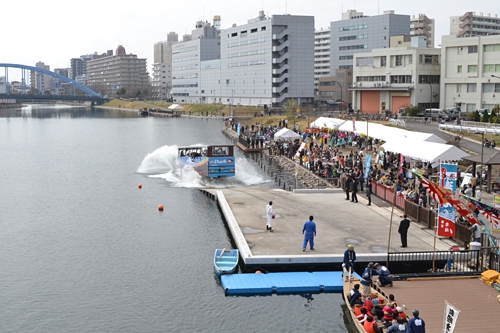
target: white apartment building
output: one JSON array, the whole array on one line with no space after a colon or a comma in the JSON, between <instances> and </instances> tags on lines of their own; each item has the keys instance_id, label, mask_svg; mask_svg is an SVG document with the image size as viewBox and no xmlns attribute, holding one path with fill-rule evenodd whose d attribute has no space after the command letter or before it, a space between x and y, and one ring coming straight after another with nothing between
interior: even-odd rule
<instances>
[{"instance_id":1,"label":"white apartment building","mask_svg":"<svg viewBox=\"0 0 500 333\"><path fill-rule=\"evenodd\" d=\"M318 92L319 78L327 77L330 76L330 29L321 29L315 31L314 42L314 88L316 93Z\"/></svg>"},{"instance_id":2,"label":"white apartment building","mask_svg":"<svg viewBox=\"0 0 500 333\"><path fill-rule=\"evenodd\" d=\"M172 45L172 94L173 102L178 103L196 104L202 102L204 95L204 91L209 88L212 84L216 85L216 82L206 82L210 86L204 89L201 84L202 80L201 75L202 62L207 61L220 59L221 50L220 33L216 26L204 21L198 21L191 35L183 37L183 41Z\"/></svg>"},{"instance_id":3,"label":"white apartment building","mask_svg":"<svg viewBox=\"0 0 500 333\"><path fill-rule=\"evenodd\" d=\"M465 37L461 38L455 35L442 36L441 57L443 65L441 69L441 88L440 108L459 107L462 112L470 112L480 109L492 109L495 105L500 103L500 35Z\"/></svg>"},{"instance_id":4,"label":"white apartment building","mask_svg":"<svg viewBox=\"0 0 500 333\"><path fill-rule=\"evenodd\" d=\"M171 97L172 85L172 45L178 42L178 35L174 32L170 32L167 37L167 40L159 42L154 45L154 60L153 67L152 90L152 98L160 100L166 100Z\"/></svg>"},{"instance_id":5,"label":"white apartment building","mask_svg":"<svg viewBox=\"0 0 500 333\"><path fill-rule=\"evenodd\" d=\"M441 50L433 48L403 47L375 49L368 53L362 53L354 54L353 83L351 90L353 94L353 109L366 113L382 113L386 112L397 113L399 109L411 106L419 106L422 110L431 107L435 108L439 107L439 87L441 68ZM418 37L414 37L416 43L418 43Z\"/></svg>"}]
</instances>

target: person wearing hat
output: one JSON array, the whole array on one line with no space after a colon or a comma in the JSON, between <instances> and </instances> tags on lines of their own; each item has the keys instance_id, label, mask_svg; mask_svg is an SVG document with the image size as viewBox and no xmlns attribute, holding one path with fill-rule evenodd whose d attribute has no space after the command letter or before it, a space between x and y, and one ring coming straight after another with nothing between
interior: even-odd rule
<instances>
[{"instance_id":1,"label":"person wearing hat","mask_svg":"<svg viewBox=\"0 0 500 333\"><path fill-rule=\"evenodd\" d=\"M383 287L387 285L393 286L393 277L392 275L386 266L380 265L379 263L375 263L374 266L375 271L376 269L376 273L379 277L379 283L381 287Z\"/></svg>"},{"instance_id":2,"label":"person wearing hat","mask_svg":"<svg viewBox=\"0 0 500 333\"><path fill-rule=\"evenodd\" d=\"M351 271L349 270L354 271L354 266L356 258L356 253L352 244L349 244L346 251L345 249L342 267L348 272Z\"/></svg>"},{"instance_id":3,"label":"person wearing hat","mask_svg":"<svg viewBox=\"0 0 500 333\"><path fill-rule=\"evenodd\" d=\"M367 266L362 274L361 285L362 283L363 289L363 295L367 295L371 294L371 289L372 279L374 271L373 266L374 268L374 265L371 261Z\"/></svg>"},{"instance_id":4,"label":"person wearing hat","mask_svg":"<svg viewBox=\"0 0 500 333\"><path fill-rule=\"evenodd\" d=\"M273 232L272 225L272 221L275 216L274 213L272 205L274 203L271 201L269 201L269 203L266 207L267 223L266 230L268 230L271 232Z\"/></svg>"},{"instance_id":5,"label":"person wearing hat","mask_svg":"<svg viewBox=\"0 0 500 333\"><path fill-rule=\"evenodd\" d=\"M417 309L413 309L412 311L413 317L408 321L408 325L407 332L412 333L424 333L426 332L425 328L425 324L424 320L419 317L419 310Z\"/></svg>"}]
</instances>

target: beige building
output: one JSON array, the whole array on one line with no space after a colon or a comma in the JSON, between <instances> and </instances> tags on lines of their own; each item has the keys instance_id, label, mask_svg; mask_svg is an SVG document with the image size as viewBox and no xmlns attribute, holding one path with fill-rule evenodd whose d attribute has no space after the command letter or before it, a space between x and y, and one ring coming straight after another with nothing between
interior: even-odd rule
<instances>
[{"instance_id":1,"label":"beige building","mask_svg":"<svg viewBox=\"0 0 500 333\"><path fill-rule=\"evenodd\" d=\"M145 95L149 94L150 84L146 64L146 59L142 58L137 58L137 55L131 54L126 54L124 46L119 45L116 50L114 55L100 57L87 62L87 86L102 95L114 96L119 89L124 88L126 91L126 96L132 96Z\"/></svg>"},{"instance_id":2,"label":"beige building","mask_svg":"<svg viewBox=\"0 0 500 333\"><path fill-rule=\"evenodd\" d=\"M174 32L170 32L167 37L167 41L162 41L154 44L154 56L152 86L152 98L160 100L166 100L171 97L172 87L172 45L178 42L178 35Z\"/></svg>"},{"instance_id":3,"label":"beige building","mask_svg":"<svg viewBox=\"0 0 500 333\"><path fill-rule=\"evenodd\" d=\"M489 12L487 15L483 15L483 13L479 13L479 15L472 11L468 12L461 16L456 16L450 17L450 35L457 35L461 37L466 36L483 36L500 34L500 19L496 13L493 17Z\"/></svg>"},{"instance_id":4,"label":"beige building","mask_svg":"<svg viewBox=\"0 0 500 333\"><path fill-rule=\"evenodd\" d=\"M372 114L389 112L396 113L402 108L417 106L422 109L439 107L439 88L441 68L441 49L421 47L398 47L396 48L375 49L368 53L359 53L354 55L353 83L351 88L354 110Z\"/></svg>"},{"instance_id":5,"label":"beige building","mask_svg":"<svg viewBox=\"0 0 500 333\"><path fill-rule=\"evenodd\" d=\"M435 23L434 19L430 19L424 14L420 14L417 16L413 15L410 21L410 36L426 36L427 47L433 48L435 39Z\"/></svg>"}]
</instances>

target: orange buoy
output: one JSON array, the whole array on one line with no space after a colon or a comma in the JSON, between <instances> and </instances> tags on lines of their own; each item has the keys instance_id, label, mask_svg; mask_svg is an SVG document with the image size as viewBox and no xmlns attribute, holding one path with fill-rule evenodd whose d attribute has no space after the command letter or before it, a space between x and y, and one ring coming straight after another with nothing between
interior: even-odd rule
<instances>
[{"instance_id":1,"label":"orange buoy","mask_svg":"<svg viewBox=\"0 0 500 333\"><path fill-rule=\"evenodd\" d=\"M254 273L257 274L261 274L261 272L262 271L258 270Z\"/></svg>"},{"instance_id":2,"label":"orange buoy","mask_svg":"<svg viewBox=\"0 0 500 333\"><path fill-rule=\"evenodd\" d=\"M163 211L164 210L164 206L160 204L158 207L158 209L159 211Z\"/></svg>"},{"instance_id":3,"label":"orange buoy","mask_svg":"<svg viewBox=\"0 0 500 333\"><path fill-rule=\"evenodd\" d=\"M142 184L138 184L138 188L141 189L142 188Z\"/></svg>"}]
</instances>

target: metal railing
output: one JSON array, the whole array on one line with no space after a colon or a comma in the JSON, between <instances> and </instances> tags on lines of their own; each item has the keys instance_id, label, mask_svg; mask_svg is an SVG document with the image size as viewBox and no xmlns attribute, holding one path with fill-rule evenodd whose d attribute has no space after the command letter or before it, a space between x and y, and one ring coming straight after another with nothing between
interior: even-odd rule
<instances>
[{"instance_id":1,"label":"metal railing","mask_svg":"<svg viewBox=\"0 0 500 333\"><path fill-rule=\"evenodd\" d=\"M429 273L444 272L457 274L468 273L478 273L482 270L481 259L481 250L476 250L470 251L466 250L462 251L453 251L437 251L393 253L388 253L387 266L390 270L392 274L404 276L411 272L412 275Z\"/></svg>"}]
</instances>

